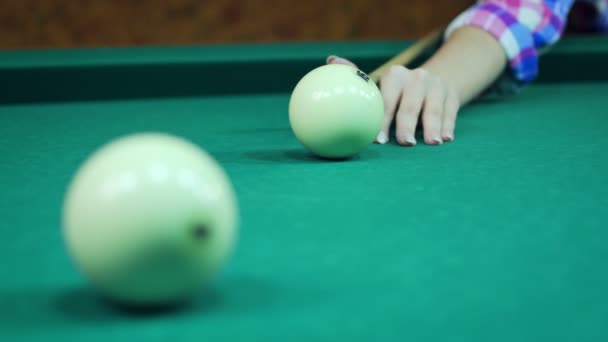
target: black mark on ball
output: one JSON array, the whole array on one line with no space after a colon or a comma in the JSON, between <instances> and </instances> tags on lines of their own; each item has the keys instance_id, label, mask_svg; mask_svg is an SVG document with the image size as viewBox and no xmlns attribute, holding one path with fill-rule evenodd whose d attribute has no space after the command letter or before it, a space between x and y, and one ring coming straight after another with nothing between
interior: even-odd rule
<instances>
[{"instance_id":1,"label":"black mark on ball","mask_svg":"<svg viewBox=\"0 0 608 342\"><path fill-rule=\"evenodd\" d=\"M193 231L193 237L198 240L202 240L206 239L209 235L209 230L206 226L202 224L197 224L199 225L194 226Z\"/></svg>"},{"instance_id":2,"label":"black mark on ball","mask_svg":"<svg viewBox=\"0 0 608 342\"><path fill-rule=\"evenodd\" d=\"M359 70L357 70L357 75L367 82L369 82L370 79L368 75L363 72Z\"/></svg>"}]
</instances>

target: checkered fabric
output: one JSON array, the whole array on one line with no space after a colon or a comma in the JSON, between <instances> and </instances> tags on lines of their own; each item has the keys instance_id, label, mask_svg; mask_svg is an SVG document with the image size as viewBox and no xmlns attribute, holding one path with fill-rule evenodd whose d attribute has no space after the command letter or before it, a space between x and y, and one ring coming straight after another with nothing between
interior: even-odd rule
<instances>
[{"instance_id":1,"label":"checkered fabric","mask_svg":"<svg viewBox=\"0 0 608 342\"><path fill-rule=\"evenodd\" d=\"M558 41L563 33L569 13L575 0L487 0L479 1L452 21L445 32L446 38L457 29L464 26L474 26L485 30L498 40L508 56L511 75L517 83L524 84L535 79L538 73L538 58L539 50L549 47ZM608 30L608 0L579 0L595 5L597 17L588 19L597 23L597 31Z\"/></svg>"}]
</instances>

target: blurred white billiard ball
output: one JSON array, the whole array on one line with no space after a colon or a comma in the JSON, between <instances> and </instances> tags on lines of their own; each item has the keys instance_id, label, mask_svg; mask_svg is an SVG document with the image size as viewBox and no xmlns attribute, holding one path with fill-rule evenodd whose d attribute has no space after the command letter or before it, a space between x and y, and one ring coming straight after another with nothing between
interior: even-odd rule
<instances>
[{"instance_id":1,"label":"blurred white billiard ball","mask_svg":"<svg viewBox=\"0 0 608 342\"><path fill-rule=\"evenodd\" d=\"M119 138L102 147L90 156L79 169L72 180L66 194L63 210L63 234L69 253L81 271L104 296L116 302L138 306L172 305L189 299L212 280L230 256L237 233L238 213L236 196L228 176L212 156L190 142L175 136L156 133L142 133Z\"/></svg>"}]
</instances>

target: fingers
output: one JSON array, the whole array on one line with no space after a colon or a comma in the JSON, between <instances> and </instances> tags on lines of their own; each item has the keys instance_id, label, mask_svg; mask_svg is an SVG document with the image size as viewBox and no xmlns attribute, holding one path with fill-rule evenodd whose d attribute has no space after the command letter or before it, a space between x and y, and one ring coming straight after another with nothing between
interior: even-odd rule
<instances>
[{"instance_id":1,"label":"fingers","mask_svg":"<svg viewBox=\"0 0 608 342\"><path fill-rule=\"evenodd\" d=\"M384 103L384 117L380 131L376 140L377 143L384 144L388 142L390 134L389 134L391 125L393 121L398 104L401 97L403 84L408 72L406 68L395 66L390 69L380 80L380 87Z\"/></svg>"},{"instance_id":2,"label":"fingers","mask_svg":"<svg viewBox=\"0 0 608 342\"><path fill-rule=\"evenodd\" d=\"M400 105L396 117L398 142L404 146L416 146L415 134L418 121L422 121L424 141L426 145L440 145L454 140L454 133L459 105L458 94L439 78L421 69L412 70L404 88Z\"/></svg>"},{"instance_id":3,"label":"fingers","mask_svg":"<svg viewBox=\"0 0 608 342\"><path fill-rule=\"evenodd\" d=\"M440 79L422 68L411 70L403 66L395 66L391 67L381 78L379 83L384 103L384 116L381 128L375 140L376 143L383 144L389 142L391 124L396 121L396 138L398 143L403 146L415 146L417 143L415 135L418 122L422 120L424 142L429 145L440 145L444 143L453 141L456 122L460 104L457 92ZM327 58L327 64L343 64L357 67L354 63L342 57L332 55Z\"/></svg>"},{"instance_id":4,"label":"fingers","mask_svg":"<svg viewBox=\"0 0 608 342\"><path fill-rule=\"evenodd\" d=\"M416 146L416 141L415 134L419 116L425 99L425 95L427 88L427 72L421 69L418 69L411 72L409 77L403 89L403 93L399 107L396 116L396 134L398 143L404 146Z\"/></svg>"},{"instance_id":5,"label":"fingers","mask_svg":"<svg viewBox=\"0 0 608 342\"><path fill-rule=\"evenodd\" d=\"M349 65L355 67L357 66L352 62L344 58L333 55L327 57L326 62L328 64L342 64Z\"/></svg>"},{"instance_id":6,"label":"fingers","mask_svg":"<svg viewBox=\"0 0 608 342\"><path fill-rule=\"evenodd\" d=\"M422 120L424 131L424 140L426 144L433 145L440 145L443 143L442 132L442 128L444 116L444 106L446 98L446 91L439 78L431 76L427 79L426 86L427 90L425 99L424 100L424 110Z\"/></svg>"},{"instance_id":7,"label":"fingers","mask_svg":"<svg viewBox=\"0 0 608 342\"><path fill-rule=\"evenodd\" d=\"M449 89L447 93L444 110L444 115L442 129L442 137L444 141L450 142L454 140L455 126L460 105L457 93L453 90Z\"/></svg>"}]
</instances>

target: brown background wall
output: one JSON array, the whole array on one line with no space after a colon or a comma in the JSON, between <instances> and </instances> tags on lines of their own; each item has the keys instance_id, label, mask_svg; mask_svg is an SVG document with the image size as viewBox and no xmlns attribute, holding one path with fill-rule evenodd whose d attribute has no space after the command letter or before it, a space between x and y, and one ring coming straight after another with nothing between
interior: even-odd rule
<instances>
[{"instance_id":1,"label":"brown background wall","mask_svg":"<svg viewBox=\"0 0 608 342\"><path fill-rule=\"evenodd\" d=\"M0 48L27 48L105 46L197 44L233 42L262 42L322 40L401 39L419 37L436 27L444 24L475 1L469 0L299 0L290 1L270 0L68 0L0 0Z\"/></svg>"}]
</instances>

